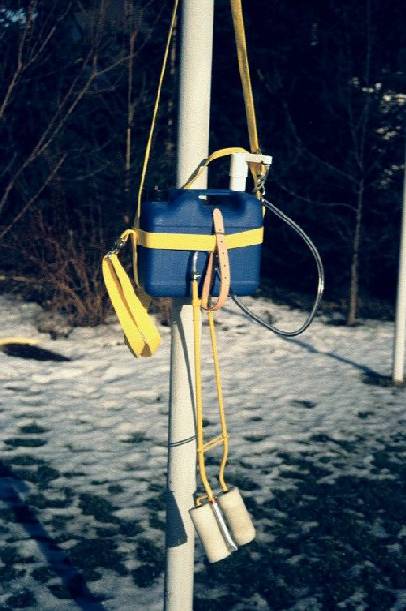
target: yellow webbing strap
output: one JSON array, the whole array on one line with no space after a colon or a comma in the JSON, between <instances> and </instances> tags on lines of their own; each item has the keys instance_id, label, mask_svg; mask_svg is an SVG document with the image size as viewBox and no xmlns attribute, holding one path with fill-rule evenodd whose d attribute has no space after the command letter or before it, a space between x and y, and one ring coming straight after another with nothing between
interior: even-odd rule
<instances>
[{"instance_id":1,"label":"yellow webbing strap","mask_svg":"<svg viewBox=\"0 0 406 611\"><path fill-rule=\"evenodd\" d=\"M202 389L201 362L201 341L200 336L201 332L200 325L200 307L201 303L198 294L198 281L193 279L192 286L193 325L194 337L194 362L195 384L195 398L196 420L197 444L197 458L200 476L204 488L209 501L213 501L214 497L213 491L207 476L204 455L203 412Z\"/></svg>"},{"instance_id":2,"label":"yellow webbing strap","mask_svg":"<svg viewBox=\"0 0 406 611\"><path fill-rule=\"evenodd\" d=\"M134 231L137 236L137 241L138 245L150 248L169 250L213 251L216 243L216 235L208 234L165 233L147 232L139 229ZM255 245L260 245L263 241L263 235L264 231L263 227L260 227L240 232L225 235L225 244L228 249L238 248Z\"/></svg>"},{"instance_id":3,"label":"yellow webbing strap","mask_svg":"<svg viewBox=\"0 0 406 611\"><path fill-rule=\"evenodd\" d=\"M190 189L192 184L198 177L205 168L213 161L225 156L229 156L235 153L247 153L247 150L241 147L226 147L228 148L223 148L216 151L211 154L206 158L202 160L183 186L180 188L186 189Z\"/></svg>"},{"instance_id":4,"label":"yellow webbing strap","mask_svg":"<svg viewBox=\"0 0 406 611\"><path fill-rule=\"evenodd\" d=\"M228 488L224 478L224 473L228 458L228 434L225 414L219 361L215 328L214 311L208 311L208 317L210 333L214 368L220 421L221 427L221 434L215 444L219 443L223 443L223 453L218 476L220 486L225 493L228 489ZM214 443L212 445L213 448Z\"/></svg>"},{"instance_id":5,"label":"yellow webbing strap","mask_svg":"<svg viewBox=\"0 0 406 611\"><path fill-rule=\"evenodd\" d=\"M260 148L258 138L257 126L252 87L251 83L244 23L241 0L231 0L231 10L234 28L236 45L240 76L243 92L249 136L250 148L252 153L260 153Z\"/></svg>"},{"instance_id":6,"label":"yellow webbing strap","mask_svg":"<svg viewBox=\"0 0 406 611\"><path fill-rule=\"evenodd\" d=\"M200 316L201 302L198 295L198 280L192 280L192 295L194 342L195 399L196 409L197 453L197 458L200 476L205 494L196 498L195 502L197 506L206 498L209 502L214 500L214 493L207 474L205 456L206 452L219 445L223 445L223 451L219 469L218 479L222 490L227 493L228 487L224 478L224 473L228 458L228 433L224 407L223 395L214 319L214 312L208 311L208 317L212 349L218 403L221 434L205 442L204 438L203 421L202 379L201 366L201 339Z\"/></svg>"},{"instance_id":7,"label":"yellow webbing strap","mask_svg":"<svg viewBox=\"0 0 406 611\"><path fill-rule=\"evenodd\" d=\"M239 70L243 93L249 137L250 149L252 153L260 153L256 117L248 58L243 13L241 0L230 0L232 17L234 28ZM143 189L151 151L152 142L160 101L163 82L166 70L170 47L176 23L179 0L174 0L171 17L158 84L154 105L153 112L143 163L137 198L137 208L134 226L137 226L140 217ZM215 152L202 162L183 187L190 189L190 185L210 162L223 156L246 151L239 147L229 147ZM255 179L260 172L260 164L250 164Z\"/></svg>"},{"instance_id":8,"label":"yellow webbing strap","mask_svg":"<svg viewBox=\"0 0 406 611\"><path fill-rule=\"evenodd\" d=\"M10 344L14 344L28 345L33 346L38 344L39 340L35 339L22 337L18 336L19 337L9 337L1 338L0 341L0 346L6 346Z\"/></svg>"},{"instance_id":9,"label":"yellow webbing strap","mask_svg":"<svg viewBox=\"0 0 406 611\"><path fill-rule=\"evenodd\" d=\"M137 228L141 212L142 194L148 165L150 157L153 135L155 130L156 122L160 101L163 82L166 70L169 52L172 39L176 23L176 19L179 0L175 0L172 11L170 24L168 32L162 64L158 84L149 133L145 151L137 198L137 206L136 215L134 220L134 224Z\"/></svg>"},{"instance_id":10,"label":"yellow webbing strap","mask_svg":"<svg viewBox=\"0 0 406 611\"><path fill-rule=\"evenodd\" d=\"M134 290L133 286L117 255L118 249L109 253L103 258L102 267L104 281L111 301L129 346L135 356L152 356L160 345L160 335L153 319L147 312L149 298L141 292ZM121 246L125 243L134 230L126 230L121 237Z\"/></svg>"},{"instance_id":11,"label":"yellow webbing strap","mask_svg":"<svg viewBox=\"0 0 406 611\"><path fill-rule=\"evenodd\" d=\"M249 65L242 5L242 0L230 0L231 4L231 11L234 29L239 71L243 94L251 153L260 153L261 151L259 142L256 117ZM258 179L263 175L264 169L263 165L255 163L249 163L255 186L257 185Z\"/></svg>"}]
</instances>

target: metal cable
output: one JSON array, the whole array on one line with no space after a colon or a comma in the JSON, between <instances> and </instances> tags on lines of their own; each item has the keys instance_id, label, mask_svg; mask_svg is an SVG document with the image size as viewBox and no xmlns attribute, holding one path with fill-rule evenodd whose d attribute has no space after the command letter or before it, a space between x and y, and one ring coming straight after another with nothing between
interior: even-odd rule
<instances>
[{"instance_id":1,"label":"metal cable","mask_svg":"<svg viewBox=\"0 0 406 611\"><path fill-rule=\"evenodd\" d=\"M284 222L300 236L306 244L311 252L316 263L318 275L318 284L316 297L310 313L304 323L298 329L291 331L280 329L270 323L268 323L255 314L232 293L230 295L235 304L251 319L267 329L282 337L294 337L304 332L312 322L319 306L324 290L325 283L323 266L319 252L309 237L300 226L296 224L293 220L266 199L262 197L261 202L267 209Z\"/></svg>"}]
</instances>

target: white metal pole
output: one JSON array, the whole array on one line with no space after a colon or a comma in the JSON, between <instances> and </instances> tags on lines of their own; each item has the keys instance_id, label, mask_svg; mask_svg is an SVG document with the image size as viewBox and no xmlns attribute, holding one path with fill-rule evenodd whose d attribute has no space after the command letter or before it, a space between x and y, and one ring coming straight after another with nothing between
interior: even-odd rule
<instances>
[{"instance_id":1,"label":"white metal pole","mask_svg":"<svg viewBox=\"0 0 406 611\"><path fill-rule=\"evenodd\" d=\"M398 289L396 310L394 348L393 365L393 382L401 385L404 381L405 355L406 333L406 148L405 150L405 162L403 192L403 207L401 227L400 249L399 256Z\"/></svg>"},{"instance_id":2,"label":"white metal pole","mask_svg":"<svg viewBox=\"0 0 406 611\"><path fill-rule=\"evenodd\" d=\"M196 487L196 452L194 399L193 332L192 307L189 300L173 300L172 329L168 444L168 494L166 536L165 611L193 611L194 531L189 512L193 505L193 497ZM177 186L181 186L203 158L207 157L209 149L209 128L214 0L183 0L181 36L179 101L177 151ZM193 187L204 189L207 185L207 172L203 172Z\"/></svg>"}]
</instances>

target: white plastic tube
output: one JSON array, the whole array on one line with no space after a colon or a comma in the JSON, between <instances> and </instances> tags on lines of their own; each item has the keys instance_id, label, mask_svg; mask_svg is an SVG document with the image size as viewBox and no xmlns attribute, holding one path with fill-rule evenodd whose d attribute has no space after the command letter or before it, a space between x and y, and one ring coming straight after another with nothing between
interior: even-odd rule
<instances>
[{"instance_id":1,"label":"white plastic tube","mask_svg":"<svg viewBox=\"0 0 406 611\"><path fill-rule=\"evenodd\" d=\"M231 155L230 174L229 172L230 180L230 190L237 191L245 191L246 187L246 181L248 174L248 166L245 153L235 153Z\"/></svg>"},{"instance_id":2,"label":"white plastic tube","mask_svg":"<svg viewBox=\"0 0 406 611\"><path fill-rule=\"evenodd\" d=\"M255 530L250 516L246 508L238 488L234 488L226 492L220 494L217 498L218 503L229 527L232 537L237 545L243 545L252 541L255 537Z\"/></svg>"},{"instance_id":3,"label":"white plastic tube","mask_svg":"<svg viewBox=\"0 0 406 611\"><path fill-rule=\"evenodd\" d=\"M269 167L273 161L271 155L253 154L247 152L245 153L233 153L231 156L230 170L229 174L230 178L229 186L230 190L237 191L246 191L246 181L249 169L248 162L262 163Z\"/></svg>"},{"instance_id":4,"label":"white plastic tube","mask_svg":"<svg viewBox=\"0 0 406 611\"><path fill-rule=\"evenodd\" d=\"M203 546L208 559L210 563L214 563L224 559L230 555L231 551L222 533L211 504L208 502L200 506L190 510L190 515Z\"/></svg>"}]
</instances>

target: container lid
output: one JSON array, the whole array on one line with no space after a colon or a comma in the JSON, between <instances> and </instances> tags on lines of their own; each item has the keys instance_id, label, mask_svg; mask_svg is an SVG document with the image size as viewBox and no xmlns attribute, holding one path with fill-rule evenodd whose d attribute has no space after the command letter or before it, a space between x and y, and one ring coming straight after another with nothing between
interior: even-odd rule
<instances>
[{"instance_id":1,"label":"container lid","mask_svg":"<svg viewBox=\"0 0 406 611\"><path fill-rule=\"evenodd\" d=\"M217 189L170 189L167 201L152 201L143 203L140 226L144 231L159 232L200 233L204 234L212 232L212 210L216 207L220 208L224 217L225 232L236 232L256 228L262 226L263 219L261 202L253 195L245 192Z\"/></svg>"}]
</instances>

